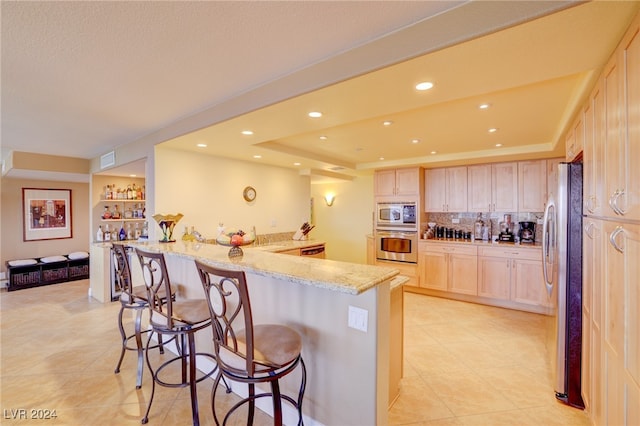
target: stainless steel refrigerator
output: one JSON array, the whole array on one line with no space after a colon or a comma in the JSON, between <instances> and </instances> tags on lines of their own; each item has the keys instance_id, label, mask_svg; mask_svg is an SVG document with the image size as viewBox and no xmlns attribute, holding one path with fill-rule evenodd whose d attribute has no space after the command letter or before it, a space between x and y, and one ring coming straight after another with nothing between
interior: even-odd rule
<instances>
[{"instance_id":1,"label":"stainless steel refrigerator","mask_svg":"<svg viewBox=\"0 0 640 426\"><path fill-rule=\"evenodd\" d=\"M550 196L545 209L543 231L543 258L544 278L548 296L554 300L555 314L550 320L549 349L554 377L556 398L569 405L579 408L584 408L581 392L582 317L582 184L583 180L581 163L559 163L558 168L558 189L549 188Z\"/></svg>"}]
</instances>

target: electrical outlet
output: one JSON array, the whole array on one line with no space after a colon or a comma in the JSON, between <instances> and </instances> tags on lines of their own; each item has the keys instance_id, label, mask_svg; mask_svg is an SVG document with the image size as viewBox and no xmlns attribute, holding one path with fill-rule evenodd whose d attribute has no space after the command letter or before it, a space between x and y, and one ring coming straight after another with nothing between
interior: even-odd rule
<instances>
[{"instance_id":1,"label":"electrical outlet","mask_svg":"<svg viewBox=\"0 0 640 426\"><path fill-rule=\"evenodd\" d=\"M277 225L277 221L276 219L272 219L271 222L271 227L276 227Z\"/></svg>"},{"instance_id":2,"label":"electrical outlet","mask_svg":"<svg viewBox=\"0 0 640 426\"><path fill-rule=\"evenodd\" d=\"M366 333L368 328L368 311L364 309L355 307L350 305L348 308L348 326L351 328L362 331Z\"/></svg>"}]
</instances>

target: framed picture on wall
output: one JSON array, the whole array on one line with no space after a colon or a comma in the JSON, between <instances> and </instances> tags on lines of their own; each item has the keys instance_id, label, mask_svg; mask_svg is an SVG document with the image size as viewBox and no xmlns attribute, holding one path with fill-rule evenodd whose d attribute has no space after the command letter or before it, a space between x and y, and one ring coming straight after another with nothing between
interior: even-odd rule
<instances>
[{"instance_id":1,"label":"framed picture on wall","mask_svg":"<svg viewBox=\"0 0 640 426\"><path fill-rule=\"evenodd\" d=\"M22 188L23 204L23 241L31 241L57 239L72 238L71 195L71 189L56 189Z\"/></svg>"}]
</instances>

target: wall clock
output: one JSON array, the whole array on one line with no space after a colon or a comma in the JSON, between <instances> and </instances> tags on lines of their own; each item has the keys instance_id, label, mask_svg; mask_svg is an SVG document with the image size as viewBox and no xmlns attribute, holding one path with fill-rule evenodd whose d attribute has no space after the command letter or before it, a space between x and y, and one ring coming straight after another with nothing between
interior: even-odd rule
<instances>
[{"instance_id":1,"label":"wall clock","mask_svg":"<svg viewBox=\"0 0 640 426\"><path fill-rule=\"evenodd\" d=\"M251 186L247 186L244 190L243 193L243 197L247 202L251 202L255 200L257 194L255 189Z\"/></svg>"}]
</instances>

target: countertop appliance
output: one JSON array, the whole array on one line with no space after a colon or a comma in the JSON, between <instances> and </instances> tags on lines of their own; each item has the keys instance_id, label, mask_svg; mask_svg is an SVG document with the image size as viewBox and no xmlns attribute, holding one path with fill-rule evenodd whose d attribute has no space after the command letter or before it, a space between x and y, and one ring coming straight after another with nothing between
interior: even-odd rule
<instances>
[{"instance_id":1,"label":"countertop appliance","mask_svg":"<svg viewBox=\"0 0 640 426\"><path fill-rule=\"evenodd\" d=\"M511 221L511 214L505 214L503 221L499 223L500 228L500 232L498 236L498 242L514 242L515 240L513 229L513 224Z\"/></svg>"},{"instance_id":2,"label":"countertop appliance","mask_svg":"<svg viewBox=\"0 0 640 426\"><path fill-rule=\"evenodd\" d=\"M417 206L417 202L378 202L376 208L376 217L375 226L376 230L396 230L417 231L417 217L416 219Z\"/></svg>"},{"instance_id":3,"label":"countertop appliance","mask_svg":"<svg viewBox=\"0 0 640 426\"><path fill-rule=\"evenodd\" d=\"M527 221L519 222L519 237L520 243L526 243L531 244L535 243L535 229L536 225L535 222Z\"/></svg>"},{"instance_id":4,"label":"countertop appliance","mask_svg":"<svg viewBox=\"0 0 640 426\"><path fill-rule=\"evenodd\" d=\"M554 299L555 315L549 318L550 341L548 343L551 351L555 377L554 389L558 400L578 408L584 408L581 392L582 317L582 163L559 163L558 168L558 191L552 192L545 209L542 241L544 285L550 298Z\"/></svg>"}]
</instances>

